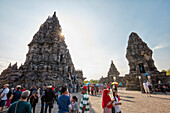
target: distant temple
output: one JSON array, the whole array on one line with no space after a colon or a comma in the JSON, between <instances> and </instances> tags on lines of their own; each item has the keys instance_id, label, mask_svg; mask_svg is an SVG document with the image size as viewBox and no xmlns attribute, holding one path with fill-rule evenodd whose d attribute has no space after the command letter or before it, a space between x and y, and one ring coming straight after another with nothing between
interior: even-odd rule
<instances>
[{"instance_id":1,"label":"distant temple","mask_svg":"<svg viewBox=\"0 0 170 113\"><path fill-rule=\"evenodd\" d=\"M122 77L119 77L120 74L113 62L112 60L111 63L107 76L108 77L103 77L103 76L100 78L99 83L103 83L102 84L111 82L115 81L120 82L122 82ZM124 82L123 81L123 83L124 83Z\"/></svg>"},{"instance_id":2,"label":"distant temple","mask_svg":"<svg viewBox=\"0 0 170 113\"><path fill-rule=\"evenodd\" d=\"M29 48L29 50L26 56L26 60L25 63L18 68L17 63L13 65L9 64L8 68L3 71L0 76L0 85L7 83L11 85L12 86L19 84L27 86L35 84L39 85L43 84L62 85L68 84L66 85L72 84L72 82L69 78L69 75L74 75L77 77L78 81L83 83L84 79L85 79L83 76L83 72L79 70L77 71L76 71L70 55L69 51L65 42L65 38L62 34L61 36L62 30L57 17L55 11L52 17L49 16L45 22L40 26L39 30L33 37L32 41L28 44Z\"/></svg>"}]
</instances>

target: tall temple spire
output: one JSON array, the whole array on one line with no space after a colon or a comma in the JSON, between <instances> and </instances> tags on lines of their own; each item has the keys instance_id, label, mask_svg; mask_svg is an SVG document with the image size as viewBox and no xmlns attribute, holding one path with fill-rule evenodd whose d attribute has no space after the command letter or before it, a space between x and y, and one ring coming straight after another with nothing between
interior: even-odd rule
<instances>
[{"instance_id":1,"label":"tall temple spire","mask_svg":"<svg viewBox=\"0 0 170 113\"><path fill-rule=\"evenodd\" d=\"M139 37L137 33L132 32L129 37L127 50L126 57L129 62L130 69L130 73L141 73L139 72L143 73L150 71L157 71L156 66L155 68L154 62L152 58L152 53L153 53L152 51L144 41ZM141 69L142 71L139 70ZM143 67L143 71L142 69Z\"/></svg>"},{"instance_id":2,"label":"tall temple spire","mask_svg":"<svg viewBox=\"0 0 170 113\"><path fill-rule=\"evenodd\" d=\"M0 85L2 82L2 80L5 81L7 80L14 84L12 85L21 84L28 85L37 84L37 80L39 84L58 84L63 85L67 84L69 87L71 83L72 84L71 80L68 78L67 79L67 75L69 72L72 76L75 72L75 70L74 65L72 61L70 53L64 40L64 36L60 34L62 33L61 28L59 21L56 15L55 11L53 15L48 17L44 23L40 26L40 28L33 37L32 41L28 44L29 48L29 50L26 56L26 58L25 63L18 68L17 64L16 62L13 66L10 65L8 66L12 68L8 70L7 69L2 72L0 77ZM17 76L12 76L14 75L19 75ZM13 82L15 79L15 83L13 83ZM10 77L5 77L8 76ZM20 82L22 81L23 83Z\"/></svg>"}]
</instances>

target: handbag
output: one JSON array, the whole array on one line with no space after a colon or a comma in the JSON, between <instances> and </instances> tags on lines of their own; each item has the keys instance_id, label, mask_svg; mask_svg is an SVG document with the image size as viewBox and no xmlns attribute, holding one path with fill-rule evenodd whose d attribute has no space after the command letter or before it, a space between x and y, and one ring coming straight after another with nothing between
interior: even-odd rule
<instances>
[{"instance_id":1,"label":"handbag","mask_svg":"<svg viewBox=\"0 0 170 113\"><path fill-rule=\"evenodd\" d=\"M15 111L14 113L16 113L18 105L19 100L16 104Z\"/></svg>"}]
</instances>

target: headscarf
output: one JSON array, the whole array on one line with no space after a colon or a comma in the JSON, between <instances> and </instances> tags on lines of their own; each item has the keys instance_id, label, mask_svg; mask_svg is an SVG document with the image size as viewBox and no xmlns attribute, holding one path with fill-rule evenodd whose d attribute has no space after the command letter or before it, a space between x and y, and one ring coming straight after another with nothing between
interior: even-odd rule
<instances>
[{"instance_id":1,"label":"headscarf","mask_svg":"<svg viewBox=\"0 0 170 113\"><path fill-rule=\"evenodd\" d=\"M106 89L105 88L103 92L102 103L102 108L105 108L107 106L107 108L112 108L113 107L112 102L108 107L107 104L111 101L111 100L110 96L108 94L110 91Z\"/></svg>"},{"instance_id":2,"label":"headscarf","mask_svg":"<svg viewBox=\"0 0 170 113\"><path fill-rule=\"evenodd\" d=\"M116 101L117 101L116 98L117 96L118 100L119 101L120 101L120 97L118 96L119 95L115 96L115 91L113 92L113 96L115 100Z\"/></svg>"}]
</instances>

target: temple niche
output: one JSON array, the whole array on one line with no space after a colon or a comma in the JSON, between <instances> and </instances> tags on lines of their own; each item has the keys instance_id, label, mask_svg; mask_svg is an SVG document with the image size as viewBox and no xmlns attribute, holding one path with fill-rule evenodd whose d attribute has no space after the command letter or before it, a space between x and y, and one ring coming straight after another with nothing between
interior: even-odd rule
<instances>
[{"instance_id":1,"label":"temple niche","mask_svg":"<svg viewBox=\"0 0 170 113\"><path fill-rule=\"evenodd\" d=\"M67 77L68 73L72 75L78 76L79 76L80 81L84 79L83 76L83 72L81 76L80 75L80 73L77 72L76 71L70 55L69 51L65 42L65 38L62 34L61 36L62 30L57 17L55 11L52 17L49 16L45 22L41 25L38 32L34 35L32 40L28 45L29 49L27 54L26 57L25 63L18 68L17 63L11 66L11 63L8 67L8 68L3 71L0 76L0 84L8 83L13 86L19 84L27 86L34 84L40 85L45 83L48 84L59 85L63 85L67 84L69 85L73 82ZM75 75L78 73L79 75Z\"/></svg>"},{"instance_id":2,"label":"temple niche","mask_svg":"<svg viewBox=\"0 0 170 113\"><path fill-rule=\"evenodd\" d=\"M129 65L130 71L129 69L129 74L126 74L125 77L127 85L127 90L141 90L141 84L145 79L145 82L148 78L152 83L152 84L156 84L160 79L163 83L164 81L165 73L163 73L159 72L155 66L154 61L152 58L153 51L152 53L152 51L145 42L144 43L140 37L139 37L137 33L132 32L129 37L127 50L126 57L129 63ZM147 72L147 76L146 74Z\"/></svg>"}]
</instances>

